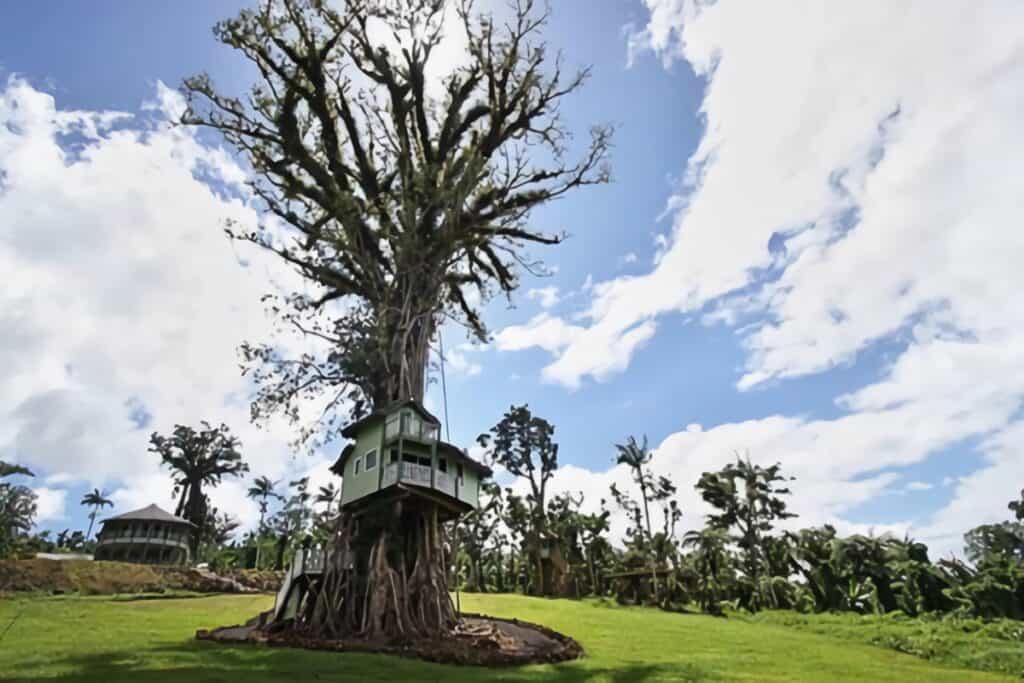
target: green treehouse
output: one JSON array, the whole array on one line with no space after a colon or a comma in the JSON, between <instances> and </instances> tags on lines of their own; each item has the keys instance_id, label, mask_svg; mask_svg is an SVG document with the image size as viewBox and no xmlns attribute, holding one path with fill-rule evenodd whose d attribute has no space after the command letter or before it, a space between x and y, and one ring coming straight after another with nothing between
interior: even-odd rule
<instances>
[{"instance_id":1,"label":"green treehouse","mask_svg":"<svg viewBox=\"0 0 1024 683\"><path fill-rule=\"evenodd\" d=\"M440 421L414 400L406 400L377 411L345 428L341 433L353 442L345 447L331 470L342 477L341 509L356 515L379 502L411 498L436 505L442 521L450 520L479 506L480 481L492 474L490 469L470 458L465 451L439 439Z\"/></svg>"},{"instance_id":2,"label":"green treehouse","mask_svg":"<svg viewBox=\"0 0 1024 683\"><path fill-rule=\"evenodd\" d=\"M397 522L406 534L417 536L416 527L431 519L433 525L453 520L479 506L480 482L492 474L490 468L470 458L466 452L439 439L440 422L415 400L405 400L373 413L345 428L341 434L350 441L330 470L342 478L341 511L354 521L354 528L370 529ZM296 618L302 610L307 596L314 592L326 569L326 551L321 548L304 548L297 552L280 588L273 613L274 621ZM345 572L351 572L359 556L369 551L363 543L354 542ZM433 541L421 529L419 551L425 550ZM371 533L362 537L380 538ZM398 517L391 516L398 509Z\"/></svg>"}]
</instances>

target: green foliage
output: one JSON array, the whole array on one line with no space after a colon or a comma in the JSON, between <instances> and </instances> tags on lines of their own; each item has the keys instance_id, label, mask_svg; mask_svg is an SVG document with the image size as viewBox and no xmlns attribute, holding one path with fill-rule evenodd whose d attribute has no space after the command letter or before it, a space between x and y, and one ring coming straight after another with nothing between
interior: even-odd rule
<instances>
[{"instance_id":1,"label":"green foliage","mask_svg":"<svg viewBox=\"0 0 1024 683\"><path fill-rule=\"evenodd\" d=\"M779 482L790 480L780 474L780 464L764 467L737 456L736 462L727 465L717 472L704 472L695 487L705 501L717 511L707 516L709 528L725 531L737 531L729 538L740 550L743 559L739 566L743 575L738 578L736 598L743 607L754 610L777 604L781 596L776 582L762 580L766 577L773 577L772 570L779 571L777 552L770 553L771 545L765 542L776 521L796 517L787 510L787 504L782 497L791 493L788 488L777 486ZM782 576L788 576L789 572L785 571Z\"/></svg>"},{"instance_id":2,"label":"green foliage","mask_svg":"<svg viewBox=\"0 0 1024 683\"><path fill-rule=\"evenodd\" d=\"M686 559L696 576L693 594L702 611L711 614L722 614L721 604L733 582L732 559L726 548L728 537L724 530L713 528L689 531L683 538L683 546L691 551Z\"/></svg>"},{"instance_id":3,"label":"green foliage","mask_svg":"<svg viewBox=\"0 0 1024 683\"><path fill-rule=\"evenodd\" d=\"M981 525L967 532L964 538L967 559L973 563L977 563L994 558L1009 558L1024 559L1024 524L1018 521L1006 521L1001 523Z\"/></svg>"},{"instance_id":4,"label":"green foliage","mask_svg":"<svg viewBox=\"0 0 1024 683\"><path fill-rule=\"evenodd\" d=\"M1020 497L1016 500L1009 502L1007 508L1014 512L1016 521L1024 521L1024 489L1022 489L1020 493Z\"/></svg>"},{"instance_id":5,"label":"green foliage","mask_svg":"<svg viewBox=\"0 0 1024 683\"><path fill-rule=\"evenodd\" d=\"M558 444L553 440L555 427L541 417L533 415L527 405L511 406L496 425L477 439L478 444L486 450L484 457L485 461L496 465L529 483L529 492L525 498L525 506L514 509L511 514L517 515L524 510L527 517L514 520L521 538L524 556L530 569L526 588L533 593L556 591L562 577L556 576L545 582L541 558L542 546L555 538L549 531L547 500L547 487L558 466Z\"/></svg>"},{"instance_id":6,"label":"green foliage","mask_svg":"<svg viewBox=\"0 0 1024 683\"><path fill-rule=\"evenodd\" d=\"M23 551L21 547L25 542L25 536L32 528L37 508L37 496L29 487L3 480L10 477L21 476L34 477L33 473L24 467L0 461L0 558L10 557Z\"/></svg>"}]
</instances>

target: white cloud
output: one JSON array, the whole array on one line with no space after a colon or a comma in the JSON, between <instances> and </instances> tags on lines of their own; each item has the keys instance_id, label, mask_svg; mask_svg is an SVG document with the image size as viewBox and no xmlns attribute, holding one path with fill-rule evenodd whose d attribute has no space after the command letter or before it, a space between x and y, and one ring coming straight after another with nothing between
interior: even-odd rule
<instances>
[{"instance_id":1,"label":"white cloud","mask_svg":"<svg viewBox=\"0 0 1024 683\"><path fill-rule=\"evenodd\" d=\"M569 387L625 369L638 345L623 343L664 314L709 310L705 323L745 324L737 330L749 353L739 389L855 363L859 352L884 340L896 350L878 381L838 399L846 414L833 421L788 423L792 439L812 438L805 477L831 483L830 492L850 493L873 470L911 464L973 436L989 435L986 467L957 482L954 501L931 520L915 520L923 534L942 547L953 548L969 525L1000 518L1020 476L1002 443L1016 439L1022 423L1013 421L1024 398L1024 315L1016 299L1024 288L1022 215L1017 169L1024 138L1018 116L1024 105L1023 7L1017 3L915 2L829 6L811 2L753 4L730 1L644 0L651 14L647 27L632 37L631 50L653 50L667 63L684 58L705 81L703 140L689 161L682 194L668 202L676 219L649 272L596 283L584 322L547 348L555 358L543 375ZM842 512L824 498L817 516ZM557 318L544 325L558 330Z\"/></svg>"},{"instance_id":2,"label":"white cloud","mask_svg":"<svg viewBox=\"0 0 1024 683\"><path fill-rule=\"evenodd\" d=\"M119 507L171 503L169 478L146 448L150 431L169 431L175 423L226 422L242 440L244 456L256 475L282 476L290 467L286 457L290 430L276 423L261 431L248 424L248 385L239 374L236 347L244 339L267 340L270 327L259 298L277 283L291 291L294 276L264 255L229 242L220 228L227 217L254 226L257 215L238 194L244 174L223 150L199 144L190 130L168 126L163 116L180 106L178 95L160 83L143 119L107 112L62 111L53 97L14 77L0 88L0 270L5 276L0 295L0 356L5 362L0 391L0 458L27 463L53 488L78 481L113 489ZM213 496L246 517L240 483L222 486ZM221 191L215 192L196 175L212 180ZM62 136L74 130L73 149Z\"/></svg>"},{"instance_id":3,"label":"white cloud","mask_svg":"<svg viewBox=\"0 0 1024 683\"><path fill-rule=\"evenodd\" d=\"M66 490L43 487L32 489L37 497L37 512L35 520L37 524L62 520L66 517L66 500L67 492Z\"/></svg>"},{"instance_id":4,"label":"white cloud","mask_svg":"<svg viewBox=\"0 0 1024 683\"><path fill-rule=\"evenodd\" d=\"M567 324L561 319L545 313L540 313L523 325L517 325L506 327L496 334L494 342L497 348L502 351L516 351L536 347L544 349L550 352L554 352L567 346L581 332L582 328Z\"/></svg>"},{"instance_id":5,"label":"white cloud","mask_svg":"<svg viewBox=\"0 0 1024 683\"><path fill-rule=\"evenodd\" d=\"M670 245L650 274L599 283L589 312L594 323L557 357L550 374L571 383L610 363L592 352L593 342L614 339L642 321L674 311L692 310L754 281L756 269L775 265L782 270L779 281L767 287L765 299L772 321L752 333L745 387L768 379L825 370L921 316L935 333L965 330L997 343L1022 327L1022 317L1009 302L1022 283L1013 255L1023 249L1015 180L1016 151L1024 141L1015 116L1024 102L1024 61L1018 55L1024 39L1015 29L1024 11L1013 3L993 4L976 13L969 3L900 3L900 11L861 3L835 10L813 3L763 4L751 11L745 3L721 2L709 5L671 0L645 0L651 14L642 42L667 59L685 58L709 82L701 111L707 118L706 132L688 166L687 199L678 213ZM770 253L767 243L774 233L789 235L785 256ZM603 343L604 354L620 357L616 367L626 367L631 349ZM967 49L962 53L947 49L952 36ZM845 233L853 209L859 212L856 228Z\"/></svg>"},{"instance_id":6,"label":"white cloud","mask_svg":"<svg viewBox=\"0 0 1024 683\"><path fill-rule=\"evenodd\" d=\"M705 428L695 424L669 436L655 447L651 466L656 474L669 476L679 488L677 499L684 513L680 531L701 526L709 509L692 487L703 472L720 468L738 452L763 466L781 462L783 475L795 477L788 506L800 516L779 525L790 529L831 523L843 534L862 533L909 535L928 544L934 557L962 552L962 533L979 522L1006 519L1006 506L1024 476L1020 459L1010 455L1024 445L1024 425L985 447L996 468L965 478L956 504L934 516L869 524L852 522L848 518L860 507L887 493L930 490L932 485L918 481L894 489L901 477L898 468L921 460L939 444L957 439L956 432L943 431L949 416L933 415L905 406L870 415L851 415L834 421L775 416ZM614 465L610 446L605 470L566 465L558 470L549 488L551 494L584 492L586 511L596 511L602 498L613 508L608 489L612 483L635 496L639 494L626 467ZM613 510L612 537L621 539L629 520L619 511ZM571 449L563 446L562 452L569 456ZM521 490L523 482L513 484Z\"/></svg>"},{"instance_id":7,"label":"white cloud","mask_svg":"<svg viewBox=\"0 0 1024 683\"><path fill-rule=\"evenodd\" d=\"M458 345L453 348L446 348L444 356L446 367L452 373L469 377L478 376L482 371L482 364L472 360L469 355L486 350L487 345L466 342Z\"/></svg>"},{"instance_id":8,"label":"white cloud","mask_svg":"<svg viewBox=\"0 0 1024 683\"><path fill-rule=\"evenodd\" d=\"M527 291L527 298L531 300L538 300L542 308L547 309L551 308L557 304L560 300L559 293L559 288L556 286L547 286L547 287L531 289Z\"/></svg>"},{"instance_id":9,"label":"white cloud","mask_svg":"<svg viewBox=\"0 0 1024 683\"><path fill-rule=\"evenodd\" d=\"M764 419L721 425L706 429L693 425L668 437L655 448L651 466L655 474L669 476L678 487L677 499L684 513L680 531L701 526L710 510L693 487L703 472L718 469L740 452L762 466L781 462L783 474L797 477L790 485L794 493L788 501L791 510L800 516L781 524L782 529L832 523L846 533L894 531L901 534L913 528L911 521L894 521L884 525L865 525L848 522L843 515L887 490L900 476L893 472L877 473L879 465L892 462L896 454L910 453L910 458L928 447L912 434L896 440L861 436L858 421L855 417L844 421L814 421L773 416ZM613 509L609 488L612 483L635 496L639 495L627 467L613 464L613 453L610 447L607 455L608 469L597 472L568 464L558 470L548 489L552 492L584 492L586 511L596 511L603 497ZM615 508L612 518L613 538L621 539L629 520ZM652 512L652 521L661 522L661 512ZM906 416L893 414L888 418L897 423Z\"/></svg>"},{"instance_id":10,"label":"white cloud","mask_svg":"<svg viewBox=\"0 0 1024 683\"><path fill-rule=\"evenodd\" d=\"M633 264L638 261L638 257L636 253L632 252L628 252L622 257L621 262L624 265Z\"/></svg>"}]
</instances>

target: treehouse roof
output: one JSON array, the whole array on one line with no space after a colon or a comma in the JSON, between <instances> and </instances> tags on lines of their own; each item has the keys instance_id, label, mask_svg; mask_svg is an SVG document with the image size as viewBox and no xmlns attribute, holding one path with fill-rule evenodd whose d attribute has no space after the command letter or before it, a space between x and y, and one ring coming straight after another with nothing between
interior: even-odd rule
<instances>
[{"instance_id":1,"label":"treehouse roof","mask_svg":"<svg viewBox=\"0 0 1024 683\"><path fill-rule=\"evenodd\" d=\"M469 456L465 451L452 444L442 441L438 441L439 453L443 453L455 456L455 459L464 463L478 472L483 477L490 477L493 473L492 469Z\"/></svg>"},{"instance_id":2,"label":"treehouse roof","mask_svg":"<svg viewBox=\"0 0 1024 683\"><path fill-rule=\"evenodd\" d=\"M374 411L368 415L345 427L341 433L347 438L353 438L362 428L387 416L402 408L408 407L413 409L425 420L435 425L440 426L440 420L428 411L418 402L413 399L404 399L406 400L396 401L385 407Z\"/></svg>"},{"instance_id":3,"label":"treehouse roof","mask_svg":"<svg viewBox=\"0 0 1024 683\"><path fill-rule=\"evenodd\" d=\"M156 521L191 526L195 526L192 522L176 516L162 509L154 504L149 505L149 506L105 519L102 523L113 521Z\"/></svg>"}]
</instances>

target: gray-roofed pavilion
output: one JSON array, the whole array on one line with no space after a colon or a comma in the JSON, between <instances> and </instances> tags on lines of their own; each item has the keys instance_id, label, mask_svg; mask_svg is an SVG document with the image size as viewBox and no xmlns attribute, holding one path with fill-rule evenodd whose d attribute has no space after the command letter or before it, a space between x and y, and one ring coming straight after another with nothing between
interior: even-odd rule
<instances>
[{"instance_id":1,"label":"gray-roofed pavilion","mask_svg":"<svg viewBox=\"0 0 1024 683\"><path fill-rule=\"evenodd\" d=\"M151 564L176 565L190 563L189 538L194 526L191 522L173 515L153 504L144 508L105 519L99 535L94 559Z\"/></svg>"}]
</instances>

